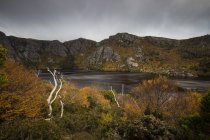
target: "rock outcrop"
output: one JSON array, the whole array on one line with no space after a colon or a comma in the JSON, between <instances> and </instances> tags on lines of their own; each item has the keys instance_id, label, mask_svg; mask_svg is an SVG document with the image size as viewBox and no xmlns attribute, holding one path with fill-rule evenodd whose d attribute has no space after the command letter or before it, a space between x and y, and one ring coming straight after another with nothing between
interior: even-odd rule
<instances>
[{"instance_id":1,"label":"rock outcrop","mask_svg":"<svg viewBox=\"0 0 210 140\"><path fill-rule=\"evenodd\" d=\"M102 47L104 46L97 48L98 49L94 52L93 53L93 54L88 57L88 62L89 60L90 65L100 65L104 62L112 61L113 62L120 62L121 59L119 54L116 51L115 53L111 47Z\"/></svg>"},{"instance_id":2,"label":"rock outcrop","mask_svg":"<svg viewBox=\"0 0 210 140\"><path fill-rule=\"evenodd\" d=\"M127 57L126 63L127 61L127 65L130 67L128 68L137 67L138 67L138 63L136 63L134 58L133 57L129 57L128 59Z\"/></svg>"},{"instance_id":3,"label":"rock outcrop","mask_svg":"<svg viewBox=\"0 0 210 140\"><path fill-rule=\"evenodd\" d=\"M71 55L83 54L87 52L89 50L95 47L96 47L96 42L94 41L81 38L75 40L64 42L63 44L65 47L68 54Z\"/></svg>"},{"instance_id":4,"label":"rock outcrop","mask_svg":"<svg viewBox=\"0 0 210 140\"><path fill-rule=\"evenodd\" d=\"M8 49L8 55L9 57L21 62L26 65L26 66L40 68L38 67L45 68L46 66L50 67L50 66L59 68L64 65L62 63L70 64L66 61L71 61L74 59L72 59L75 55L80 53L84 53L93 46L94 49L96 42L94 41L83 39L79 39L66 42L63 43L57 40L49 41L30 39L14 37L15 36L6 36L4 33L0 32L0 44ZM71 62L69 63L73 63L75 62Z\"/></svg>"}]
</instances>

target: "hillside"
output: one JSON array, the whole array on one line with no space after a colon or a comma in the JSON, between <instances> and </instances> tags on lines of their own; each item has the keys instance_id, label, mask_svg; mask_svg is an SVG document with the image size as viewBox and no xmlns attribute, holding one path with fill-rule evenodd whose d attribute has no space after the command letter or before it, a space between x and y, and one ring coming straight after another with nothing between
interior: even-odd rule
<instances>
[{"instance_id":1,"label":"hillside","mask_svg":"<svg viewBox=\"0 0 210 140\"><path fill-rule=\"evenodd\" d=\"M71 69L90 69L108 71L131 71L144 72L161 73L179 76L194 76L201 75L203 76L210 75L210 35L207 35L190 39L180 40L149 36L145 37L141 37L125 33L119 33L101 41L102 42L97 42L81 38L74 40L64 42L56 41L58 40L49 41L21 38L11 36L7 36L2 32L0 32L0 44L7 48L9 57L14 59L22 63L28 67L39 69L49 67Z\"/></svg>"}]
</instances>

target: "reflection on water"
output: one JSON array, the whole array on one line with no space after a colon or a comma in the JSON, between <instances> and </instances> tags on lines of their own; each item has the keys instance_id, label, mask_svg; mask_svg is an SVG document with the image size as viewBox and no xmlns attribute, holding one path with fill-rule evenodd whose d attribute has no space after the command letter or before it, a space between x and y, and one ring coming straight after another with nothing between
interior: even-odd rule
<instances>
[{"instance_id":1,"label":"reflection on water","mask_svg":"<svg viewBox=\"0 0 210 140\"><path fill-rule=\"evenodd\" d=\"M116 91L120 92L123 86L125 92L129 91L130 90L143 80L150 79L154 77L155 75L147 73L139 73L119 72L79 72L75 71L73 72L64 72L64 74L65 78L69 79L69 81L74 83L78 86L80 87L89 86L94 86L98 88L105 89L110 89L111 85ZM179 85L184 88L202 91L206 91L206 90L210 89L210 79L194 78L193 79L173 78L177 83ZM40 77L47 80L52 80L50 74L46 73L42 73L41 72Z\"/></svg>"}]
</instances>

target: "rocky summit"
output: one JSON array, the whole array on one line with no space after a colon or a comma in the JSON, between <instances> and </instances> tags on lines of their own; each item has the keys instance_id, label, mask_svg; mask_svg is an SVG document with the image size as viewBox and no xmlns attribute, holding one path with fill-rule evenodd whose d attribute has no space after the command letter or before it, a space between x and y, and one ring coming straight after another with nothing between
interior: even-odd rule
<instances>
[{"instance_id":1,"label":"rocky summit","mask_svg":"<svg viewBox=\"0 0 210 140\"><path fill-rule=\"evenodd\" d=\"M63 42L57 40L49 41L22 38L11 36L7 36L2 32L0 32L0 45L8 49L8 56L16 61L23 63L25 66L37 69L42 69L48 67L54 68L69 69L99 70L102 71L124 71L147 72L165 74L173 76L210 76L210 35L181 40L170 39L166 38L149 36L145 37L141 37L125 33L119 33L99 42L81 38L74 40Z\"/></svg>"}]
</instances>

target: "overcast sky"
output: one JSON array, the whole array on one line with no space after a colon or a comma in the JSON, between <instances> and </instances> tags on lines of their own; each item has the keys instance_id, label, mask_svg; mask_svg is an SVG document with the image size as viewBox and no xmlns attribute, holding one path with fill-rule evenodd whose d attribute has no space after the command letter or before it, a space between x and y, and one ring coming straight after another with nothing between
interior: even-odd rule
<instances>
[{"instance_id":1,"label":"overcast sky","mask_svg":"<svg viewBox=\"0 0 210 140\"><path fill-rule=\"evenodd\" d=\"M22 37L53 40L56 39L62 41L74 39L81 37L99 41L119 32L126 32L141 36L158 36L181 39L208 34L210 34L210 0L0 0L0 30L4 32L8 35L13 35Z\"/></svg>"}]
</instances>

